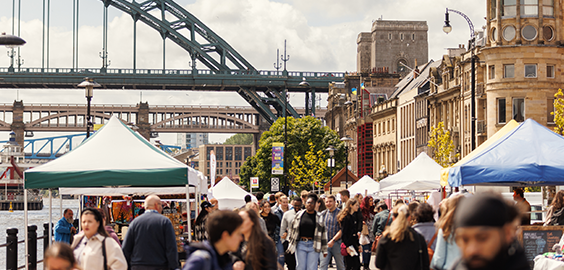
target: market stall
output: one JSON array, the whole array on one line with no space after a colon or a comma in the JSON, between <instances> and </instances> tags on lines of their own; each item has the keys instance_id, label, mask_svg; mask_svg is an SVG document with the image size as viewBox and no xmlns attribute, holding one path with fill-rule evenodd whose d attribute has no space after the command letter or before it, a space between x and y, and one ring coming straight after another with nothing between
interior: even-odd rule
<instances>
[{"instance_id":1,"label":"market stall","mask_svg":"<svg viewBox=\"0 0 564 270\"><path fill-rule=\"evenodd\" d=\"M196 173L190 174L187 166L156 147L140 135L129 128L113 115L110 120L99 130L78 147L55 160L26 171L24 175L24 187L26 191L23 196L27 196L27 189L41 188L48 189L63 187L108 187L115 186L138 187L185 187L186 203L188 203L189 185L198 186L201 182ZM27 227L27 207L25 208L24 221ZM25 238L27 247L27 230Z\"/></svg>"},{"instance_id":2,"label":"market stall","mask_svg":"<svg viewBox=\"0 0 564 270\"><path fill-rule=\"evenodd\" d=\"M217 199L219 205L219 209L231 210L235 208L241 207L245 205L244 197L247 195L251 195L252 201L256 202L258 201L254 195L252 195L237 185L227 177L224 177L221 181L211 188L211 197Z\"/></svg>"},{"instance_id":3,"label":"market stall","mask_svg":"<svg viewBox=\"0 0 564 270\"><path fill-rule=\"evenodd\" d=\"M365 175L351 186L348 189L352 197L356 194L362 194L363 196L372 195L370 196L375 196L379 193L380 189L380 183L379 183L367 175Z\"/></svg>"},{"instance_id":4,"label":"market stall","mask_svg":"<svg viewBox=\"0 0 564 270\"><path fill-rule=\"evenodd\" d=\"M440 187L440 172L442 167L431 158L424 152L422 152L408 165L397 173L386 178L380 181L381 192L386 193L386 194L397 190L420 191L429 191Z\"/></svg>"}]
</instances>

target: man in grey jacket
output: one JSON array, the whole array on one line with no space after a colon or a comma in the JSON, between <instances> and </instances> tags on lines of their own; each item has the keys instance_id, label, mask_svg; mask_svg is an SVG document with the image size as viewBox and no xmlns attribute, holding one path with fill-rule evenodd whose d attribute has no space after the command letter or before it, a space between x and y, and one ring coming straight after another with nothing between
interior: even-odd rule
<instances>
[{"instance_id":1,"label":"man in grey jacket","mask_svg":"<svg viewBox=\"0 0 564 270\"><path fill-rule=\"evenodd\" d=\"M388 207L386 203L382 201L378 204L376 208L378 212L374 218L373 224L372 227L372 233L375 237L381 235L383 232L385 227L390 225L392 222L392 218L388 209Z\"/></svg>"},{"instance_id":2,"label":"man in grey jacket","mask_svg":"<svg viewBox=\"0 0 564 270\"><path fill-rule=\"evenodd\" d=\"M280 232L281 241L283 241L283 247L285 251L288 249L288 245L289 243L287 239L288 231L297 212L301 211L302 203L302 199L298 197L294 199L293 204L293 209L286 211L283 216L281 223ZM286 265L288 266L288 270L295 270L296 266L296 262L295 255L290 253L285 252L285 257L284 255Z\"/></svg>"}]
</instances>

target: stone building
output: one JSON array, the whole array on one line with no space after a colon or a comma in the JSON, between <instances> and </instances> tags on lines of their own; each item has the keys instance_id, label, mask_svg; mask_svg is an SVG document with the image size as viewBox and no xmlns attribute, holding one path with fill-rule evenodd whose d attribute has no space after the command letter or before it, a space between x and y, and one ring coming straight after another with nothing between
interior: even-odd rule
<instances>
[{"instance_id":1,"label":"stone building","mask_svg":"<svg viewBox=\"0 0 564 270\"><path fill-rule=\"evenodd\" d=\"M373 22L371 32L366 32L360 33L357 39L357 72L363 72L385 70L391 73L398 73L403 76L410 71L405 66L414 67L417 60L420 63L428 63L428 39L427 35L428 27L426 21L398 21L382 20L380 19Z\"/></svg>"}]
</instances>

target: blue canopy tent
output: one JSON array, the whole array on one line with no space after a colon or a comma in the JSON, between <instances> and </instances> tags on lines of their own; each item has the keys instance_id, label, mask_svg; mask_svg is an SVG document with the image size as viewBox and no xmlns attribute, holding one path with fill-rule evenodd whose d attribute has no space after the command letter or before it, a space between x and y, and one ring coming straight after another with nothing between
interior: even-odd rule
<instances>
[{"instance_id":1,"label":"blue canopy tent","mask_svg":"<svg viewBox=\"0 0 564 270\"><path fill-rule=\"evenodd\" d=\"M459 166L450 168L448 182L453 187L464 185L522 186L559 185L564 185L564 160L562 156L564 152L564 137L557 134L531 119L527 120L501 138L479 154Z\"/></svg>"}]
</instances>

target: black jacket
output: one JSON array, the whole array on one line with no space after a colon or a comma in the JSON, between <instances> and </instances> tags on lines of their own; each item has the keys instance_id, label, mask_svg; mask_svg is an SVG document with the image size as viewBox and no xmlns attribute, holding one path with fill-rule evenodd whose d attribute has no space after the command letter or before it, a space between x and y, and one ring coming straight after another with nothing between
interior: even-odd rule
<instances>
[{"instance_id":1,"label":"black jacket","mask_svg":"<svg viewBox=\"0 0 564 270\"><path fill-rule=\"evenodd\" d=\"M343 243L348 247L350 246L354 246L355 250L358 250L359 245L358 230L358 222L357 217L349 214L345 216L341 222L341 230L342 234L341 238Z\"/></svg>"},{"instance_id":2,"label":"black jacket","mask_svg":"<svg viewBox=\"0 0 564 270\"><path fill-rule=\"evenodd\" d=\"M278 257L276 249L273 241L265 234L263 238L263 246L266 248L263 250L265 259L261 262L264 267L261 269L272 270L278 270L278 263L277 259ZM245 264L245 270L253 270L251 262L247 256L247 242L243 242L237 252L232 253L233 258L234 256L234 261L243 261Z\"/></svg>"},{"instance_id":3,"label":"black jacket","mask_svg":"<svg viewBox=\"0 0 564 270\"><path fill-rule=\"evenodd\" d=\"M429 266L430 264L427 249L427 245L423 236L410 227L408 229L413 235L415 241L411 241L410 237L407 234L402 241L398 242L392 241L388 234L379 239L376 255L376 267L382 270L393 270L397 269L400 270L407 269L418 270L420 269L425 270L429 270Z\"/></svg>"}]
</instances>

